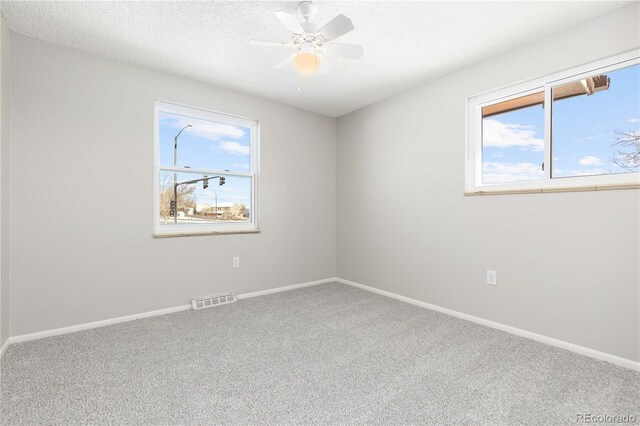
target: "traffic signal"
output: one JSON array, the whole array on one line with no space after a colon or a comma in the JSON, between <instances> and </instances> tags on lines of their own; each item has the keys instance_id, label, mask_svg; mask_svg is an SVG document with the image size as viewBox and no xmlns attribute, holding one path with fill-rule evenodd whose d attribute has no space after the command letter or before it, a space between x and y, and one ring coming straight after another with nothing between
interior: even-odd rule
<instances>
[{"instance_id":1,"label":"traffic signal","mask_svg":"<svg viewBox=\"0 0 640 426\"><path fill-rule=\"evenodd\" d=\"M220 177L219 180L219 186L221 186L225 184L225 177Z\"/></svg>"},{"instance_id":2,"label":"traffic signal","mask_svg":"<svg viewBox=\"0 0 640 426\"><path fill-rule=\"evenodd\" d=\"M171 200L170 203L170 207L169 216L175 216L176 206L176 202L175 200Z\"/></svg>"},{"instance_id":3,"label":"traffic signal","mask_svg":"<svg viewBox=\"0 0 640 426\"><path fill-rule=\"evenodd\" d=\"M206 179L204 180L203 181L203 189L207 189L209 186L209 181L210 180ZM206 178L209 176L205 175L204 174L204 178Z\"/></svg>"}]
</instances>

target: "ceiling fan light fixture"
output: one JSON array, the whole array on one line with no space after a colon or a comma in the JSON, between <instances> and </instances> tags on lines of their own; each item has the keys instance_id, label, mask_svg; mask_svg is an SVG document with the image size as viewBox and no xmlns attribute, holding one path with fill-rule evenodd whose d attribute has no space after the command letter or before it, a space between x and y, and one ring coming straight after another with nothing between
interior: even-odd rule
<instances>
[{"instance_id":1,"label":"ceiling fan light fixture","mask_svg":"<svg viewBox=\"0 0 640 426\"><path fill-rule=\"evenodd\" d=\"M295 56L294 61L295 67L300 74L306 76L315 74L318 70L320 64L319 58L316 54L312 53L300 53Z\"/></svg>"},{"instance_id":2,"label":"ceiling fan light fixture","mask_svg":"<svg viewBox=\"0 0 640 426\"><path fill-rule=\"evenodd\" d=\"M283 70L281 69L295 70L298 76L298 90L300 90L301 77L327 73L332 68L331 58L339 58L349 60L359 60L363 54L363 46L354 44L336 42L336 40L354 30L354 25L350 18L342 14L337 15L320 27L315 19L319 10L314 2L309 0L303 0L298 5L295 12L281 10L274 12L276 17L288 31L290 37L285 41L249 40L251 45L261 46L280 47L292 50L288 56L273 66L274 69Z\"/></svg>"}]
</instances>

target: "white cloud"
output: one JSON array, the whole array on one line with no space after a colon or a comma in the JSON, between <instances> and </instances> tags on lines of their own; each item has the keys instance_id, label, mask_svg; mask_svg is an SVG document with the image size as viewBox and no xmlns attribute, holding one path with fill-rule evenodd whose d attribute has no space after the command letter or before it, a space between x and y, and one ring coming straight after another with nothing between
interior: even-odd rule
<instances>
[{"instance_id":1,"label":"white cloud","mask_svg":"<svg viewBox=\"0 0 640 426\"><path fill-rule=\"evenodd\" d=\"M602 165L602 161L599 157L591 156L586 156L579 160L579 164L585 166L595 166Z\"/></svg>"},{"instance_id":2,"label":"white cloud","mask_svg":"<svg viewBox=\"0 0 640 426\"><path fill-rule=\"evenodd\" d=\"M483 173L482 177L483 183L498 183L520 181L540 180L544 175L540 164L528 163L489 162L483 162Z\"/></svg>"},{"instance_id":3,"label":"white cloud","mask_svg":"<svg viewBox=\"0 0 640 426\"><path fill-rule=\"evenodd\" d=\"M240 143L231 141L220 141L216 146L215 144L214 149L220 152L223 152L235 155L249 155L250 151L249 146L241 145Z\"/></svg>"},{"instance_id":4,"label":"white cloud","mask_svg":"<svg viewBox=\"0 0 640 426\"><path fill-rule=\"evenodd\" d=\"M630 123L636 123L640 122L640 118L632 118L628 120Z\"/></svg>"},{"instance_id":5,"label":"white cloud","mask_svg":"<svg viewBox=\"0 0 640 426\"><path fill-rule=\"evenodd\" d=\"M243 137L245 133L243 129L235 126L181 116L175 115L167 115L162 117L161 122L164 125L172 127L178 131L189 124L193 125L184 131L205 139L214 140L218 140L222 138L228 138L237 139Z\"/></svg>"},{"instance_id":6,"label":"white cloud","mask_svg":"<svg viewBox=\"0 0 640 426\"><path fill-rule=\"evenodd\" d=\"M494 119L485 119L483 122L483 146L487 147L506 148L515 146L530 149L534 151L542 151L544 148L544 140L535 136L535 129L533 125L511 124L503 123Z\"/></svg>"}]
</instances>

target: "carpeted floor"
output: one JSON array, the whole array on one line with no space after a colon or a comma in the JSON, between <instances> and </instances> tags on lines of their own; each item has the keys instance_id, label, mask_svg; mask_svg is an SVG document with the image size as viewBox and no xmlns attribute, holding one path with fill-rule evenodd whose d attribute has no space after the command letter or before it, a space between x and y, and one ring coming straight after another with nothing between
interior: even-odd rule
<instances>
[{"instance_id":1,"label":"carpeted floor","mask_svg":"<svg viewBox=\"0 0 640 426\"><path fill-rule=\"evenodd\" d=\"M133 424L175 425L208 424L505 424L575 424L577 413L633 415L640 421L640 373L340 284L328 284L239 301L235 304L144 319L66 335L12 345L2 359L2 424L18 425Z\"/></svg>"}]
</instances>

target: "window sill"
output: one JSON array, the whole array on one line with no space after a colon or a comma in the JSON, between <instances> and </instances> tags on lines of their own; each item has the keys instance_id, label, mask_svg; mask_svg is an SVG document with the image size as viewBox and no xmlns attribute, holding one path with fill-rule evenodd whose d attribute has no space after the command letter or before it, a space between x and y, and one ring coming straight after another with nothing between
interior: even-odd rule
<instances>
[{"instance_id":1,"label":"window sill","mask_svg":"<svg viewBox=\"0 0 640 426\"><path fill-rule=\"evenodd\" d=\"M495 195L531 194L534 193L546 193L569 192L599 191L608 190L633 189L640 189L640 184L635 183L631 184L605 185L595 185L571 187L555 187L540 188L518 189L492 189L476 191L465 191L464 196L470 196Z\"/></svg>"},{"instance_id":2,"label":"window sill","mask_svg":"<svg viewBox=\"0 0 640 426\"><path fill-rule=\"evenodd\" d=\"M251 230L231 230L217 231L195 232L183 232L161 233L154 233L153 236L154 239L172 238L181 237L206 236L222 235L245 234L256 234L262 232L258 229L253 229Z\"/></svg>"}]
</instances>

